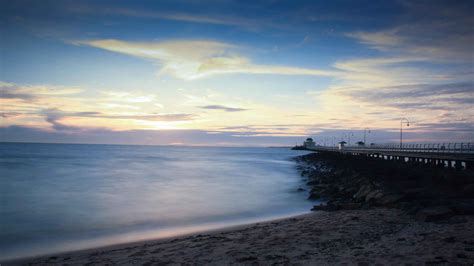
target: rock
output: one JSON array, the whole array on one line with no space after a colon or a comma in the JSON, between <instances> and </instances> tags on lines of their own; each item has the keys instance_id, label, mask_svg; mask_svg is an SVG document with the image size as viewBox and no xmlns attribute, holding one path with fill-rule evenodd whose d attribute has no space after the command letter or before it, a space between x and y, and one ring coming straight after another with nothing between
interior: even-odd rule
<instances>
[{"instance_id":1,"label":"rock","mask_svg":"<svg viewBox=\"0 0 474 266\"><path fill-rule=\"evenodd\" d=\"M417 212L416 217L417 220L426 222L430 222L442 220L452 217L455 213L450 209L444 206L438 206L436 207L431 207L423 209Z\"/></svg>"},{"instance_id":2,"label":"rock","mask_svg":"<svg viewBox=\"0 0 474 266\"><path fill-rule=\"evenodd\" d=\"M363 185L356 194L354 194L353 198L357 200L365 199L366 196L372 191L372 187L369 185Z\"/></svg>"},{"instance_id":3,"label":"rock","mask_svg":"<svg viewBox=\"0 0 474 266\"><path fill-rule=\"evenodd\" d=\"M342 203L337 205L339 210L356 210L361 208L361 204L357 203Z\"/></svg>"},{"instance_id":4,"label":"rock","mask_svg":"<svg viewBox=\"0 0 474 266\"><path fill-rule=\"evenodd\" d=\"M327 212L333 211L337 211L339 209L338 206L339 205L329 204L325 204L327 205L319 204L321 205L316 205L310 210L313 211L329 211Z\"/></svg>"},{"instance_id":5,"label":"rock","mask_svg":"<svg viewBox=\"0 0 474 266\"><path fill-rule=\"evenodd\" d=\"M342 169L339 169L335 170L333 174L335 174L333 175L339 177L342 176L344 174L344 170Z\"/></svg>"},{"instance_id":6,"label":"rock","mask_svg":"<svg viewBox=\"0 0 474 266\"><path fill-rule=\"evenodd\" d=\"M389 195L385 195L379 199L378 199L376 203L379 205L387 207L392 207L397 203L404 198L404 195L398 194L387 194Z\"/></svg>"},{"instance_id":7,"label":"rock","mask_svg":"<svg viewBox=\"0 0 474 266\"><path fill-rule=\"evenodd\" d=\"M462 200L454 202L450 205L450 207L456 214L461 215L474 215L474 200Z\"/></svg>"},{"instance_id":8,"label":"rock","mask_svg":"<svg viewBox=\"0 0 474 266\"><path fill-rule=\"evenodd\" d=\"M311 191L309 196L308 199L313 200L320 199L321 197L322 196L318 193L314 191Z\"/></svg>"},{"instance_id":9,"label":"rock","mask_svg":"<svg viewBox=\"0 0 474 266\"><path fill-rule=\"evenodd\" d=\"M456 238L454 237L446 237L448 238L444 238L443 241L447 243L452 243L456 242Z\"/></svg>"},{"instance_id":10,"label":"rock","mask_svg":"<svg viewBox=\"0 0 474 266\"><path fill-rule=\"evenodd\" d=\"M415 199L419 198L423 198L426 193L426 190L423 188L410 188L412 189L407 189L403 192L405 193L407 197Z\"/></svg>"},{"instance_id":11,"label":"rock","mask_svg":"<svg viewBox=\"0 0 474 266\"><path fill-rule=\"evenodd\" d=\"M303 188L298 188L297 190L298 192L302 192L307 191Z\"/></svg>"},{"instance_id":12,"label":"rock","mask_svg":"<svg viewBox=\"0 0 474 266\"><path fill-rule=\"evenodd\" d=\"M380 199L384 196L384 192L382 190L378 189L376 189L367 194L365 198L365 202L367 202L376 201Z\"/></svg>"},{"instance_id":13,"label":"rock","mask_svg":"<svg viewBox=\"0 0 474 266\"><path fill-rule=\"evenodd\" d=\"M466 185L463 189L463 194L467 197L474 197L474 183L472 184Z\"/></svg>"}]
</instances>

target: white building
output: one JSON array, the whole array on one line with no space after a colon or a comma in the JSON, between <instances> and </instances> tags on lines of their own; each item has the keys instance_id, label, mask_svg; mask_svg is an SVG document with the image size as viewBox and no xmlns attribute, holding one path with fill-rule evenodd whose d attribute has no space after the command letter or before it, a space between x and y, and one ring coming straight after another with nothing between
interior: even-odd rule
<instances>
[{"instance_id":1,"label":"white building","mask_svg":"<svg viewBox=\"0 0 474 266\"><path fill-rule=\"evenodd\" d=\"M308 149L309 148L314 148L316 146L315 143L312 138L307 138L304 142L304 147Z\"/></svg>"}]
</instances>

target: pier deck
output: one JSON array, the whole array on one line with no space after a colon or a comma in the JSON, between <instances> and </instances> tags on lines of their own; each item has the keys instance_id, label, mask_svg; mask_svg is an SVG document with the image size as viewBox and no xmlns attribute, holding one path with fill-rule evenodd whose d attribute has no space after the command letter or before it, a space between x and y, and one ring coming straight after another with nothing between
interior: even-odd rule
<instances>
[{"instance_id":1,"label":"pier deck","mask_svg":"<svg viewBox=\"0 0 474 266\"><path fill-rule=\"evenodd\" d=\"M345 154L364 156L389 160L397 160L405 162L421 162L434 165L439 165L449 167L472 169L474 165L474 143L437 143L435 144L407 144L402 146L393 144L389 145L355 146L334 147L322 146L317 146L306 149L308 150L322 152L335 152Z\"/></svg>"}]
</instances>

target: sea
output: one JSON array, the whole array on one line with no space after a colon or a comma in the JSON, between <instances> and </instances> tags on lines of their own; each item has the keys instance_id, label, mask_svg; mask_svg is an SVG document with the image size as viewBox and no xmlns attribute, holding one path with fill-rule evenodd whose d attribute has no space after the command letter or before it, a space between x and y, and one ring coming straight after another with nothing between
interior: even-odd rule
<instances>
[{"instance_id":1,"label":"sea","mask_svg":"<svg viewBox=\"0 0 474 266\"><path fill-rule=\"evenodd\" d=\"M6 260L146 240L170 237L231 226L276 219L306 213L315 204L307 199L307 192L300 192L297 188L305 188L305 182L298 172L293 157L307 153L303 151L294 151L287 148L150 146L120 145L51 144L16 143L0 143L0 260Z\"/></svg>"}]
</instances>

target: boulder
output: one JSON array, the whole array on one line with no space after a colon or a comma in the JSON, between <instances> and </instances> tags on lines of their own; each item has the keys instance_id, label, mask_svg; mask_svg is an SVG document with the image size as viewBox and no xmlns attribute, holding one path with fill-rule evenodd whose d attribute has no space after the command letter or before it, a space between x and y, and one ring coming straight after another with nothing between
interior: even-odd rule
<instances>
[{"instance_id":1,"label":"boulder","mask_svg":"<svg viewBox=\"0 0 474 266\"><path fill-rule=\"evenodd\" d=\"M343 175L344 174L344 170L342 169L338 169L334 171L333 175L337 177L339 177Z\"/></svg>"},{"instance_id":2,"label":"boulder","mask_svg":"<svg viewBox=\"0 0 474 266\"><path fill-rule=\"evenodd\" d=\"M368 193L365 198L365 202L375 202L382 198L382 197L386 195L384 193L381 189L377 189Z\"/></svg>"},{"instance_id":3,"label":"boulder","mask_svg":"<svg viewBox=\"0 0 474 266\"><path fill-rule=\"evenodd\" d=\"M409 198L414 199L424 198L426 195L426 190L423 188L412 188L408 189L405 189L404 191L405 195Z\"/></svg>"},{"instance_id":4,"label":"boulder","mask_svg":"<svg viewBox=\"0 0 474 266\"><path fill-rule=\"evenodd\" d=\"M417 212L416 217L417 220L427 222L432 222L447 219L453 216L454 212L449 208L444 206L437 206L435 207L431 207L425 208Z\"/></svg>"},{"instance_id":5,"label":"boulder","mask_svg":"<svg viewBox=\"0 0 474 266\"><path fill-rule=\"evenodd\" d=\"M309 197L307 198L313 200L320 199L321 197L321 195L319 193L312 191L311 190Z\"/></svg>"},{"instance_id":6,"label":"boulder","mask_svg":"<svg viewBox=\"0 0 474 266\"><path fill-rule=\"evenodd\" d=\"M372 191L372 186L368 185L363 185L356 194L354 194L353 198L357 200L361 200L366 198L365 197Z\"/></svg>"},{"instance_id":7,"label":"boulder","mask_svg":"<svg viewBox=\"0 0 474 266\"><path fill-rule=\"evenodd\" d=\"M310 210L313 211L337 211L339 209L338 205L330 204L325 204L327 205L319 204L321 205L316 205Z\"/></svg>"},{"instance_id":8,"label":"boulder","mask_svg":"<svg viewBox=\"0 0 474 266\"><path fill-rule=\"evenodd\" d=\"M474 182L473 184L469 184L464 187L463 190L463 194L467 197L473 197L474 199Z\"/></svg>"},{"instance_id":9,"label":"boulder","mask_svg":"<svg viewBox=\"0 0 474 266\"><path fill-rule=\"evenodd\" d=\"M339 210L356 210L361 209L361 206L363 206L359 203L341 203L337 205Z\"/></svg>"},{"instance_id":10,"label":"boulder","mask_svg":"<svg viewBox=\"0 0 474 266\"><path fill-rule=\"evenodd\" d=\"M456 214L461 215L474 215L474 200L471 200L467 199L465 200L461 200L453 202L450 206L450 207Z\"/></svg>"},{"instance_id":11,"label":"boulder","mask_svg":"<svg viewBox=\"0 0 474 266\"><path fill-rule=\"evenodd\" d=\"M387 194L378 199L376 202L379 205L387 207L392 207L397 203L404 198L404 195L400 194Z\"/></svg>"}]
</instances>

